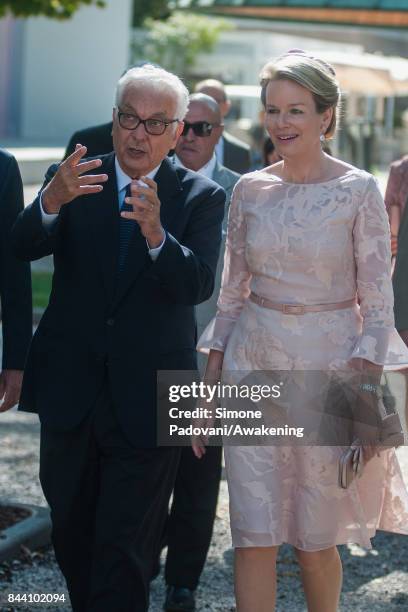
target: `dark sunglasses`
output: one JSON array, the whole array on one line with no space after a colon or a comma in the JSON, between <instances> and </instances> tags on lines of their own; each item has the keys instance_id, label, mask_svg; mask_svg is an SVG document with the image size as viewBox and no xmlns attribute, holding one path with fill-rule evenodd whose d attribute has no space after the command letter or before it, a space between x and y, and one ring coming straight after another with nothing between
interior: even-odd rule
<instances>
[{"instance_id":1,"label":"dark sunglasses","mask_svg":"<svg viewBox=\"0 0 408 612\"><path fill-rule=\"evenodd\" d=\"M196 136L202 137L206 137L210 136L214 127L219 127L223 124L212 124L208 122L204 121L200 121L194 123L184 122L184 125L182 133L183 136L186 136L188 132L191 128Z\"/></svg>"}]
</instances>

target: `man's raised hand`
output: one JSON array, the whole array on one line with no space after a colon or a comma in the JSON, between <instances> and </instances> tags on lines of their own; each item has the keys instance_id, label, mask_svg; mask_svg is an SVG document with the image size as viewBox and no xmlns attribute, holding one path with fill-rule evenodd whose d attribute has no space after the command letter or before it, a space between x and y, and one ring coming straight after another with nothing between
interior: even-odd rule
<instances>
[{"instance_id":1,"label":"man's raised hand","mask_svg":"<svg viewBox=\"0 0 408 612\"><path fill-rule=\"evenodd\" d=\"M77 144L74 152L64 161L60 165L55 175L44 189L42 193L42 203L44 211L49 214L57 214L63 205L70 202L79 196L87 194L98 193L103 189L102 183L106 182L109 177L105 174L88 174L82 177L83 173L98 168L102 163L101 159L96 159L86 162L80 162L86 153L87 147Z\"/></svg>"},{"instance_id":2,"label":"man's raised hand","mask_svg":"<svg viewBox=\"0 0 408 612\"><path fill-rule=\"evenodd\" d=\"M136 221L139 225L142 234L148 242L150 248L158 247L163 242L165 235L160 218L160 208L161 204L157 192L157 185L155 181L150 178L142 175L140 178L145 185L144 187L135 183L131 183L131 197L125 197L125 203L132 205L133 211L129 212L121 212L122 217Z\"/></svg>"}]
</instances>

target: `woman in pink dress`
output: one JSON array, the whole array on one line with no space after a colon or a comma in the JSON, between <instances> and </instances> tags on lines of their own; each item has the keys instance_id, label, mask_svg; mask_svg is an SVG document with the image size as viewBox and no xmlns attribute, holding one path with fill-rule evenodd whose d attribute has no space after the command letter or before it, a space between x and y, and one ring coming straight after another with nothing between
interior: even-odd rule
<instances>
[{"instance_id":1,"label":"woman in pink dress","mask_svg":"<svg viewBox=\"0 0 408 612\"><path fill-rule=\"evenodd\" d=\"M230 209L223 278L217 314L200 339L198 349L209 353L206 377L214 380L222 372L265 370L355 370L381 372L384 365L397 366L408 361L408 352L394 328L389 226L384 204L373 176L322 152L322 142L334 135L340 94L333 69L323 61L296 50L263 67L261 80L266 127L282 161L262 170L244 175L236 185ZM374 453L366 446L364 473L345 490L338 486L338 465L342 447L325 446L225 446L225 457L230 500L231 531L235 553L235 589L238 612L269 612L274 609L276 594L275 562L280 543L293 544L300 567L309 612L336 612L342 583L342 567L336 545L353 542L368 548L377 528L408 534L408 497L394 449ZM205 451L205 437L194 438L193 450L199 458Z\"/></svg>"}]
</instances>

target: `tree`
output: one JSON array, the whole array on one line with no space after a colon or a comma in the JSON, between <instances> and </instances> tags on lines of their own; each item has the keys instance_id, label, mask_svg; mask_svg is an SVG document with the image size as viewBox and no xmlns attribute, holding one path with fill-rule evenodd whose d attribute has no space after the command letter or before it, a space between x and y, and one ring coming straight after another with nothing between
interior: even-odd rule
<instances>
[{"instance_id":1,"label":"tree","mask_svg":"<svg viewBox=\"0 0 408 612\"><path fill-rule=\"evenodd\" d=\"M185 76L189 69L194 66L199 53L211 52L215 46L221 32L232 27L224 20L210 18L186 12L179 12L175 11L167 20L146 19L144 23L146 30L138 32L138 39L135 39L132 46L133 60L148 59L181 76Z\"/></svg>"},{"instance_id":2,"label":"tree","mask_svg":"<svg viewBox=\"0 0 408 612\"><path fill-rule=\"evenodd\" d=\"M172 7L169 6L169 0L149 0L148 2L145 0L133 0L133 25L136 27L141 27L146 18L159 19L167 19L170 15L172 11Z\"/></svg>"},{"instance_id":3,"label":"tree","mask_svg":"<svg viewBox=\"0 0 408 612\"><path fill-rule=\"evenodd\" d=\"M105 7L105 0L0 0L0 18L9 12L16 17L47 16L45 17L60 19L68 19L83 5L94 5L100 7Z\"/></svg>"},{"instance_id":4,"label":"tree","mask_svg":"<svg viewBox=\"0 0 408 612\"><path fill-rule=\"evenodd\" d=\"M197 0L133 0L133 27L141 27L147 18L151 18L155 20L164 20L169 18L173 11L179 8L186 8L191 9L197 6Z\"/></svg>"}]
</instances>

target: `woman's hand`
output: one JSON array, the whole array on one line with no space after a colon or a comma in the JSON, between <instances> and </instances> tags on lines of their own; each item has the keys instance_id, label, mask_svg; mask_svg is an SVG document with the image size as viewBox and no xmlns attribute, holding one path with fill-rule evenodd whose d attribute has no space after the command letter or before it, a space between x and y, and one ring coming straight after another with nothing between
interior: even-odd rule
<instances>
[{"instance_id":1,"label":"woman's hand","mask_svg":"<svg viewBox=\"0 0 408 612\"><path fill-rule=\"evenodd\" d=\"M370 373L370 375L380 374L381 377L383 370L383 366L374 363L362 358L354 358L349 361L349 365L354 369L360 372L365 372Z\"/></svg>"},{"instance_id":2,"label":"woman's hand","mask_svg":"<svg viewBox=\"0 0 408 612\"><path fill-rule=\"evenodd\" d=\"M379 456L381 448L377 439L378 435L378 422L377 418L380 398L378 388L380 384L383 366L361 358L353 358L349 363L354 370L359 373L355 382L356 402L354 413L354 430L356 434L363 442L361 443L362 455L361 460L363 464L368 463L375 455Z\"/></svg>"},{"instance_id":3,"label":"woman's hand","mask_svg":"<svg viewBox=\"0 0 408 612\"><path fill-rule=\"evenodd\" d=\"M380 451L385 450L385 449L379 446L375 445L363 445L362 448L363 456L363 460L364 464L368 463L374 456L380 457Z\"/></svg>"},{"instance_id":4,"label":"woman's hand","mask_svg":"<svg viewBox=\"0 0 408 612\"><path fill-rule=\"evenodd\" d=\"M193 451L196 457L200 459L206 452L205 447L208 443L209 435L205 432L214 425L216 412L215 410L217 405L215 400L207 402L205 397L199 403L200 408L205 408L206 412L205 417L198 419L193 419L192 424L201 430L200 435L193 435L191 441ZM220 382L223 359L223 352L216 350L210 350L205 373L203 380L204 384L214 385Z\"/></svg>"},{"instance_id":5,"label":"woman's hand","mask_svg":"<svg viewBox=\"0 0 408 612\"><path fill-rule=\"evenodd\" d=\"M215 420L215 414L216 402L205 402L205 406L206 416L202 418L192 420L193 428L200 428L200 435L193 435L191 441L193 451L195 455L199 459L205 455L209 439L208 429L214 426ZM202 403L199 408L203 408Z\"/></svg>"}]
</instances>

